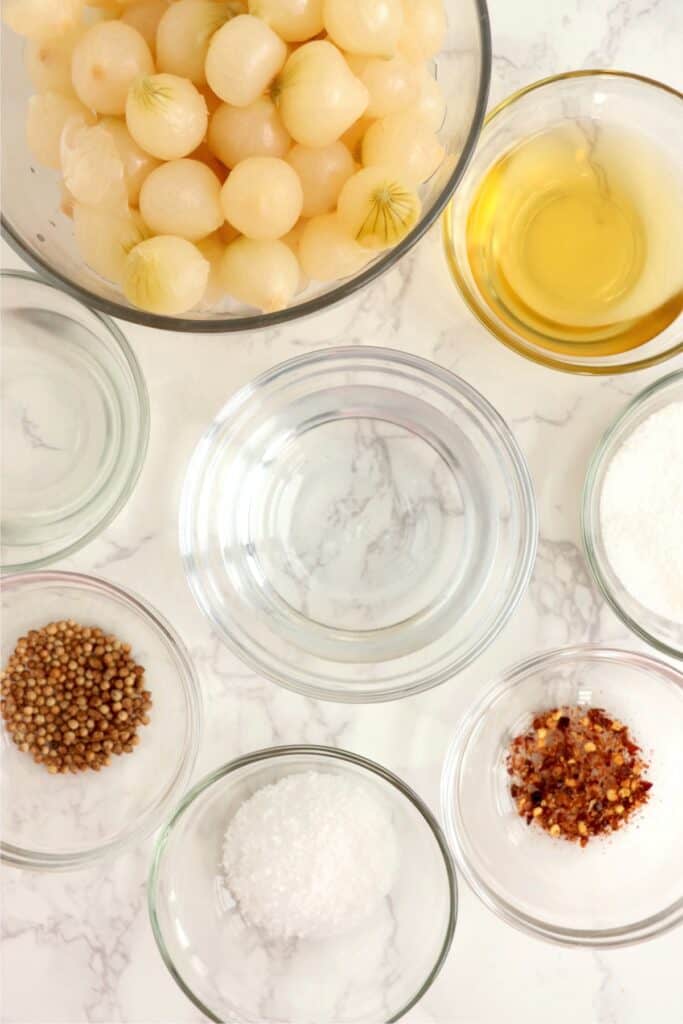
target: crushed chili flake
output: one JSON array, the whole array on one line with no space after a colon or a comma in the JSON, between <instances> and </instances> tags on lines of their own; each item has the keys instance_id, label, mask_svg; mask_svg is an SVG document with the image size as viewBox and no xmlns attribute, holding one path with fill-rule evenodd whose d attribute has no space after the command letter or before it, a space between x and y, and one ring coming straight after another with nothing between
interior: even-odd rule
<instances>
[{"instance_id":1,"label":"crushed chili flake","mask_svg":"<svg viewBox=\"0 0 683 1024\"><path fill-rule=\"evenodd\" d=\"M599 708L562 707L536 714L528 730L511 741L505 765L511 778L510 792L519 813L530 825L533 821L553 836L586 845L590 838L613 832L630 819L636 810L647 802L652 784L643 777L648 765L625 725Z\"/></svg>"}]
</instances>

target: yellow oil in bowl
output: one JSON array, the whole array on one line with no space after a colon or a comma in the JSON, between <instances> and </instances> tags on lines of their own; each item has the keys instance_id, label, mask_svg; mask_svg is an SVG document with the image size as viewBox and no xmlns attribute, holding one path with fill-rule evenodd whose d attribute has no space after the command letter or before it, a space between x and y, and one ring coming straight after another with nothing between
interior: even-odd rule
<instances>
[{"instance_id":1,"label":"yellow oil in bowl","mask_svg":"<svg viewBox=\"0 0 683 1024\"><path fill-rule=\"evenodd\" d=\"M683 308L683 185L663 152L643 135L594 122L569 122L526 138L507 152L487 171L474 196L466 222L467 257L480 294L496 315L518 334L551 351L573 354L579 346L584 356L612 355L633 349L655 337L675 320Z\"/></svg>"}]
</instances>

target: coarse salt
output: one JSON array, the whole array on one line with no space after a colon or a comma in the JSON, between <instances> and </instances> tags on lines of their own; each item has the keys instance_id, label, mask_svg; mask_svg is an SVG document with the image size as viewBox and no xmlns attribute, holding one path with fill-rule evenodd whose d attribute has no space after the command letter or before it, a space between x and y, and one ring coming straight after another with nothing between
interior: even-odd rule
<instances>
[{"instance_id":1,"label":"coarse salt","mask_svg":"<svg viewBox=\"0 0 683 1024\"><path fill-rule=\"evenodd\" d=\"M675 401L652 414L635 429L612 459L605 476L600 507L601 525L606 554L614 572L624 587L642 606L672 622L683 623L683 402Z\"/></svg>"},{"instance_id":2,"label":"coarse salt","mask_svg":"<svg viewBox=\"0 0 683 1024\"><path fill-rule=\"evenodd\" d=\"M239 809L230 822L224 841L223 862L227 884L246 921L276 939L328 937L355 927L373 915L394 886L398 873L398 845L390 809L360 781L331 773L306 772L292 774L255 792Z\"/></svg>"}]
</instances>

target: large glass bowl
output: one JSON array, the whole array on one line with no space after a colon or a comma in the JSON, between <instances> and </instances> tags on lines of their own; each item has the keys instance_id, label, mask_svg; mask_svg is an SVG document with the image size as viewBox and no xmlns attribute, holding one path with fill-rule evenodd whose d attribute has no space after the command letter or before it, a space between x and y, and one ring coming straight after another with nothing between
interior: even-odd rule
<instances>
[{"instance_id":1,"label":"large glass bowl","mask_svg":"<svg viewBox=\"0 0 683 1024\"><path fill-rule=\"evenodd\" d=\"M36 870L55 871L85 867L102 857L109 857L142 840L162 824L187 788L197 755L201 725L201 695L195 670L181 639L157 611L138 596L100 578L72 573L47 571L12 575L2 579L2 661L4 666L18 639L26 632L65 619L100 628L131 645L134 658L146 671L146 683L153 700L149 724L139 730L139 745L129 754L116 757L98 773L51 775L11 741L0 721L2 760L0 812L2 820L1 860L14 866Z\"/></svg>"},{"instance_id":2,"label":"large glass bowl","mask_svg":"<svg viewBox=\"0 0 683 1024\"><path fill-rule=\"evenodd\" d=\"M680 866L683 847L683 804L679 798L683 767L683 674L671 665L642 654L587 645L542 653L512 668L488 692L461 723L445 761L442 780L442 815L457 867L484 904L512 926L538 937L573 946L610 947L632 944L662 933L683 921L683 873ZM511 796L505 761L511 740L529 727L535 713L564 705L603 708L629 728L650 764L646 777L653 783L649 801L620 831L589 841L586 847L551 837L535 825L528 825L518 813Z\"/></svg>"},{"instance_id":3,"label":"large glass bowl","mask_svg":"<svg viewBox=\"0 0 683 1024\"><path fill-rule=\"evenodd\" d=\"M12 572L39 568L75 552L103 530L123 508L135 486L146 455L150 425L148 394L139 364L124 336L112 321L32 274L6 271L0 274L0 312L3 338L0 353L0 409L2 417L3 478L0 493L0 568Z\"/></svg>"},{"instance_id":4,"label":"large glass bowl","mask_svg":"<svg viewBox=\"0 0 683 1024\"><path fill-rule=\"evenodd\" d=\"M3 192L2 226L4 236L21 257L57 285L89 305L118 318L168 330L221 333L262 328L290 321L317 312L353 294L392 267L409 251L438 218L455 189L474 150L485 113L491 70L491 41L485 0L445 0L449 26L443 49L436 62L435 72L448 101L446 117L438 136L448 155L439 170L421 191L423 210L420 221L399 246L379 256L356 276L337 283L310 287L290 309L263 316L245 308L232 312L194 312L178 317L152 315L130 305L120 291L85 266L75 246L71 221L59 213L60 189L58 174L39 166L28 151L25 134L27 103L32 91L22 60L23 40L6 28L2 33L2 170Z\"/></svg>"},{"instance_id":5,"label":"large glass bowl","mask_svg":"<svg viewBox=\"0 0 683 1024\"><path fill-rule=\"evenodd\" d=\"M154 935L167 968L187 996L213 1021L239 1021L243 1024L377 1024L398 1020L425 994L444 963L453 938L457 905L456 880L446 843L438 824L424 803L406 784L378 764L343 750L313 746L290 746L259 751L231 762L199 782L186 796L158 841L147 892ZM234 814L256 791L295 773L311 771L345 777L363 788L390 812L399 848L398 874L394 887L366 922L342 934L314 939L274 940L245 922L226 884L221 864L224 835Z\"/></svg>"},{"instance_id":6,"label":"large glass bowl","mask_svg":"<svg viewBox=\"0 0 683 1024\"><path fill-rule=\"evenodd\" d=\"M683 175L683 137L680 126L683 115L683 95L665 84L637 75L605 70L582 70L542 79L513 94L489 112L474 156L466 171L455 198L443 216L443 230L446 255L455 282L468 306L480 322L500 341L518 353L542 365L570 372L601 375L619 373L645 368L683 352L683 316L679 315L676 320L649 341L623 353L592 354L589 345L558 343L551 333L543 334L538 330L533 338L515 329L516 317L510 310L505 320L490 306L481 293L471 268L467 248L467 222L472 201L487 171L519 143L538 133L569 124L580 124L589 138L603 124L639 133L665 154L669 163Z\"/></svg>"},{"instance_id":7,"label":"large glass bowl","mask_svg":"<svg viewBox=\"0 0 683 1024\"><path fill-rule=\"evenodd\" d=\"M195 450L186 477L181 504L180 545L190 584L198 603L227 643L257 672L307 696L351 702L378 701L408 696L443 682L463 669L492 642L512 614L528 583L536 552L537 526L533 489L525 460L511 432L494 408L464 380L424 359L386 349L357 346L316 352L278 365L237 392L223 408Z\"/></svg>"},{"instance_id":8,"label":"large glass bowl","mask_svg":"<svg viewBox=\"0 0 683 1024\"><path fill-rule=\"evenodd\" d=\"M591 460L584 485L581 522L584 550L594 578L612 609L631 630L645 641L671 657L683 658L683 624L647 607L626 589L610 561L601 522L601 505L604 483L612 461L640 425L651 416L672 402L683 403L683 370L665 376L645 389L628 404L601 440ZM683 532L683 506L679 511ZM640 482L634 480L634 487L638 487Z\"/></svg>"}]
</instances>

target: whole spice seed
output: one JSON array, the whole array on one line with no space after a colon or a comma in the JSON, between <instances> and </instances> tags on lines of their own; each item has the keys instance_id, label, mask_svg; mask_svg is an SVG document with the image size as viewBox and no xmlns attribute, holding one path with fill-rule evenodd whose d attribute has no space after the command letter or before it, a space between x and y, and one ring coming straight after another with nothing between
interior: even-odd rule
<instances>
[{"instance_id":1,"label":"whole spice seed","mask_svg":"<svg viewBox=\"0 0 683 1024\"><path fill-rule=\"evenodd\" d=\"M593 837L609 833L623 826L638 808L647 802L652 784L642 777L648 766L625 725L599 708L563 707L537 714L530 728L511 742L507 757L507 771L511 778L510 792L519 814L529 823L534 822L553 836L579 842L582 847Z\"/></svg>"},{"instance_id":2,"label":"whole spice seed","mask_svg":"<svg viewBox=\"0 0 683 1024\"><path fill-rule=\"evenodd\" d=\"M131 753L139 742L138 727L149 723L149 711L152 705L151 693L145 689L144 669L131 658L130 646L97 628L78 625L72 619L51 623L20 638L0 678L0 710L8 733L20 750L32 755L35 762L44 765L51 774L100 769L110 763L111 754Z\"/></svg>"}]
</instances>

